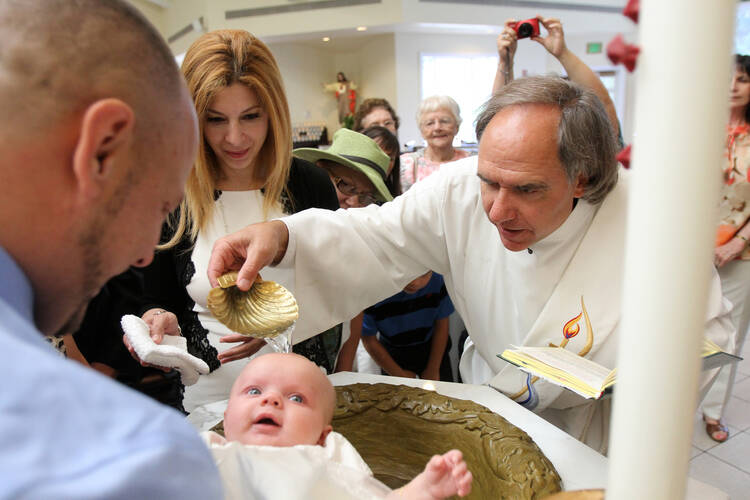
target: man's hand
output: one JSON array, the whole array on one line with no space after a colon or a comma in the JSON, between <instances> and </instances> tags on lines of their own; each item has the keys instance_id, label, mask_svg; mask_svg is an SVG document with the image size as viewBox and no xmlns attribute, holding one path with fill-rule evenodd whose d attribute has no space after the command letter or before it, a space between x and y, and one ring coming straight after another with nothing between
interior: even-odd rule
<instances>
[{"instance_id":1,"label":"man's hand","mask_svg":"<svg viewBox=\"0 0 750 500\"><path fill-rule=\"evenodd\" d=\"M231 343L240 342L242 343L218 354L217 359L223 364L248 357L254 354L266 344L265 339L254 338L239 334L232 334L221 337L219 341L222 343Z\"/></svg>"},{"instance_id":2,"label":"man's hand","mask_svg":"<svg viewBox=\"0 0 750 500\"><path fill-rule=\"evenodd\" d=\"M531 39L543 45L548 52L558 59L562 56L566 49L566 47L562 25L559 19L553 18L543 18L540 14L536 17L547 31L549 33L544 37L540 36L532 37Z\"/></svg>"},{"instance_id":3,"label":"man's hand","mask_svg":"<svg viewBox=\"0 0 750 500\"><path fill-rule=\"evenodd\" d=\"M155 344L161 344L164 335L180 336L181 332L176 315L173 313L160 308L152 308L145 312L141 318L149 327L149 334ZM165 372L171 371L171 368L154 365L143 362L139 357L125 335L123 335L123 342L126 347L133 358L145 367L151 367L159 369Z\"/></svg>"},{"instance_id":4,"label":"man's hand","mask_svg":"<svg viewBox=\"0 0 750 500\"><path fill-rule=\"evenodd\" d=\"M239 270L237 286L240 290L248 291L260 270L266 266L278 263L286 253L289 235L286 225L278 219L248 226L236 232L219 239L214 243L207 270L208 277L212 287L218 286L218 278L227 272Z\"/></svg>"},{"instance_id":5,"label":"man's hand","mask_svg":"<svg viewBox=\"0 0 750 500\"><path fill-rule=\"evenodd\" d=\"M736 237L732 237L727 243L715 248L714 255L714 263L717 269L722 267L733 260L743 252L747 244L743 239Z\"/></svg>"}]
</instances>

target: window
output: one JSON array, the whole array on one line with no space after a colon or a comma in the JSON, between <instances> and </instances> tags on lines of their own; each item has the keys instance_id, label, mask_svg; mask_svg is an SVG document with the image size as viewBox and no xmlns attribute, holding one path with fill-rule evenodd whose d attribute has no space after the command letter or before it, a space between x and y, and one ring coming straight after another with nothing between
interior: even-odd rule
<instances>
[{"instance_id":1,"label":"window","mask_svg":"<svg viewBox=\"0 0 750 500\"><path fill-rule=\"evenodd\" d=\"M476 54L472 55L450 54L420 54L421 78L421 98L437 95L447 95L455 99L460 107L462 122L453 145L460 145L461 141L471 143L477 142L474 130L474 122L476 117L485 101L490 97L498 62L497 54Z\"/></svg>"},{"instance_id":2,"label":"window","mask_svg":"<svg viewBox=\"0 0 750 500\"><path fill-rule=\"evenodd\" d=\"M750 55L750 3L743 2L738 4L736 12L736 27L734 41L734 53L745 55Z\"/></svg>"}]
</instances>

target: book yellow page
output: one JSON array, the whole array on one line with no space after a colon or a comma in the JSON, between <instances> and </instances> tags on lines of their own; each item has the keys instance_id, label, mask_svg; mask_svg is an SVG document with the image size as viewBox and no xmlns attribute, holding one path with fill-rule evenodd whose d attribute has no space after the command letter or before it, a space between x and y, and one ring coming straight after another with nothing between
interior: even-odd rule
<instances>
[{"instance_id":1,"label":"book yellow page","mask_svg":"<svg viewBox=\"0 0 750 500\"><path fill-rule=\"evenodd\" d=\"M581 357L570 351L564 349L551 347L524 347L505 351L502 357L529 369L542 377L560 385L567 387L585 397L598 397L605 388L614 383L614 376L612 371L590 360Z\"/></svg>"}]
</instances>

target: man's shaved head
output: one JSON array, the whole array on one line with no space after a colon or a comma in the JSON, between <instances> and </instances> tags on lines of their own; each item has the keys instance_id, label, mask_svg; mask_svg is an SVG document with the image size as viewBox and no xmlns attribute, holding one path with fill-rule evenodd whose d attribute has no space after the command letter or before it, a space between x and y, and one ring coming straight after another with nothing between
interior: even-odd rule
<instances>
[{"instance_id":1,"label":"man's shaved head","mask_svg":"<svg viewBox=\"0 0 750 500\"><path fill-rule=\"evenodd\" d=\"M106 97L120 98L132 107L139 119L150 114L138 112L153 109L154 103L179 95L180 74L169 48L153 27L134 7L121 0L0 0L0 109L5 123L14 127L3 127L0 140L6 140L29 131L44 132L70 117L75 117L94 101ZM136 124L136 137L143 137L147 123Z\"/></svg>"},{"instance_id":2,"label":"man's shaved head","mask_svg":"<svg viewBox=\"0 0 750 500\"><path fill-rule=\"evenodd\" d=\"M152 259L164 217L181 202L186 178L195 158L198 136L194 106L167 44L137 10L122 0L0 0L0 139L0 198L0 244L23 270L34 290L34 314L37 327L47 335L75 324L76 314L109 278L132 266L146 266Z\"/></svg>"}]
</instances>

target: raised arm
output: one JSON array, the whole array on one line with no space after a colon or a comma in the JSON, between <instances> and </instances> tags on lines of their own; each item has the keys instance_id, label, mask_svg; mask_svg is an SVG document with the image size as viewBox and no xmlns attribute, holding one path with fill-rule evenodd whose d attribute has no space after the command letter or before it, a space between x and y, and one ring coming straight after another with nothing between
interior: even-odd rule
<instances>
[{"instance_id":1,"label":"raised arm","mask_svg":"<svg viewBox=\"0 0 750 500\"><path fill-rule=\"evenodd\" d=\"M546 36L531 37L533 40L539 43L558 60L565 70L570 80L592 90L602 102L611 122L615 134L619 134L619 125L614 104L611 99L607 90L596 73L584 63L581 59L568 49L565 42L562 24L559 19L537 16L540 22L548 32Z\"/></svg>"},{"instance_id":2,"label":"raised arm","mask_svg":"<svg viewBox=\"0 0 750 500\"><path fill-rule=\"evenodd\" d=\"M503 30L498 36L496 41L498 54L498 66L495 77L492 90L493 94L500 90L505 85L513 80L513 62L517 45L517 35L510 25L516 22L515 19L510 19L505 22Z\"/></svg>"}]
</instances>

